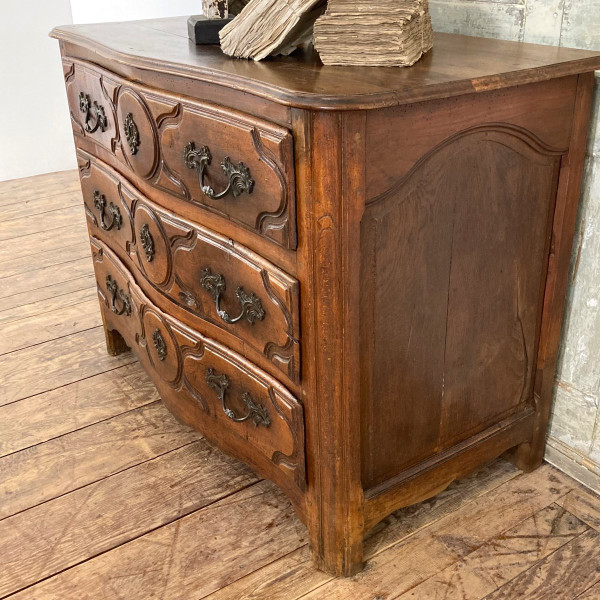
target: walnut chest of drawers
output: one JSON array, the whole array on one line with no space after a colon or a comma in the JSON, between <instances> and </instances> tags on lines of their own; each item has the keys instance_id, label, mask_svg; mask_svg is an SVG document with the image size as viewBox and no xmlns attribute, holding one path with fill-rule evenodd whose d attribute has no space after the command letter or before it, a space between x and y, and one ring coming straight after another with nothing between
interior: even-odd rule
<instances>
[{"instance_id":1,"label":"walnut chest of drawers","mask_svg":"<svg viewBox=\"0 0 600 600\"><path fill-rule=\"evenodd\" d=\"M323 67L312 53L254 63L229 59L216 47L196 47L187 40L185 17L143 22L60 27L52 33L59 39L100 302L109 353L132 349L155 383L166 405L177 417L281 487L308 528L315 565L329 572L348 575L361 568L363 535L392 511L435 495L457 478L506 451L522 469L533 469L542 461L587 136L594 70L600 67L600 56L589 52L438 34L433 51L411 69Z\"/></svg>"}]
</instances>

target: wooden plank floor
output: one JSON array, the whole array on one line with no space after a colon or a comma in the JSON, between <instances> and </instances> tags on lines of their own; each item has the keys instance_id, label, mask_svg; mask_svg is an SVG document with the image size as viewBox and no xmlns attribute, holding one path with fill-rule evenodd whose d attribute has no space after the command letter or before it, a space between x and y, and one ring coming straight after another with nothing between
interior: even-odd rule
<instances>
[{"instance_id":1,"label":"wooden plank floor","mask_svg":"<svg viewBox=\"0 0 600 600\"><path fill-rule=\"evenodd\" d=\"M68 172L0 183L0 597L22 600L149 599L184 600L333 600L449 600L600 599L600 499L549 465L524 475L502 459L452 486L436 498L398 512L379 524L366 541L367 568L353 579L337 579L311 568L306 532L283 495L272 484L256 477L247 467L210 446L200 435L177 423L161 404L158 393L130 353L113 359L106 354L76 172Z\"/></svg>"}]
</instances>

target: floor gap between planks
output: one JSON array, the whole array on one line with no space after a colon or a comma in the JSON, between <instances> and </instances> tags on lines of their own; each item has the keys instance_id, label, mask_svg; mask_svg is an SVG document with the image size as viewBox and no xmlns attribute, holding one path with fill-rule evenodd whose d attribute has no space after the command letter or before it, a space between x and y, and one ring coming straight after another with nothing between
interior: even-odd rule
<instances>
[{"instance_id":1,"label":"floor gap between planks","mask_svg":"<svg viewBox=\"0 0 600 600\"><path fill-rule=\"evenodd\" d=\"M0 547L4 553L0 577L0 597L15 600L114 599L313 600L471 599L508 600L527 597L557 600L600 598L600 502L596 496L547 464L532 474L522 474L501 459L451 486L435 498L393 514L373 529L365 543L366 570L351 579L336 579L312 568L305 529L275 485L259 479L245 466L210 446L201 436L175 421L163 406L151 382L130 353L116 359L106 356L102 328L78 321L39 332L55 310L43 311L44 304L60 307L68 293L87 298L64 307L65 314L75 313L95 296L91 259L64 260L60 253L51 254L41 269L34 265L44 251L28 253L17 240L29 244L39 236L50 250L54 231L69 232L69 219L75 216L81 229L86 217L73 201L79 192L76 171L0 184L0 243L0 263L14 270L4 280L15 284L17 293L0 298L0 340L22 328L23 345L0 356ZM89 251L82 229L73 233L71 250L85 257ZM52 190L52 210L40 212L43 189ZM40 215L51 224L52 231L38 232ZM74 265L85 275L72 278ZM3 220L2 211L17 216Z\"/></svg>"}]
</instances>

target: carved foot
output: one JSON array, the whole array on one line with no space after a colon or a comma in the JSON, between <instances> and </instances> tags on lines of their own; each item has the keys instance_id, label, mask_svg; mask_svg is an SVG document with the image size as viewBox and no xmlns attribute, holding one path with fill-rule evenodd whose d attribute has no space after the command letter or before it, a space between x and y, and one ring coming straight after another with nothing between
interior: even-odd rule
<instances>
[{"instance_id":1,"label":"carved foot","mask_svg":"<svg viewBox=\"0 0 600 600\"><path fill-rule=\"evenodd\" d=\"M119 332L115 330L110 330L105 327L104 328L106 340L107 351L109 355L114 356L121 354L130 350L125 341Z\"/></svg>"},{"instance_id":2,"label":"carved foot","mask_svg":"<svg viewBox=\"0 0 600 600\"><path fill-rule=\"evenodd\" d=\"M363 541L362 528L357 526L351 527L344 531L344 528L337 528L334 522L326 522L322 526L311 529L309 524L310 551L312 561L315 568L335 576L351 577L363 569Z\"/></svg>"},{"instance_id":3,"label":"carved foot","mask_svg":"<svg viewBox=\"0 0 600 600\"><path fill-rule=\"evenodd\" d=\"M323 556L314 552L311 547L311 555L313 566L317 569L337 577L351 577L362 571L364 564L362 559L354 561L346 561L340 562L339 557L334 557L330 560Z\"/></svg>"},{"instance_id":4,"label":"carved foot","mask_svg":"<svg viewBox=\"0 0 600 600\"><path fill-rule=\"evenodd\" d=\"M504 456L513 463L516 467L525 472L530 472L538 468L543 463L544 447L535 449L530 442L525 442L508 451Z\"/></svg>"}]
</instances>

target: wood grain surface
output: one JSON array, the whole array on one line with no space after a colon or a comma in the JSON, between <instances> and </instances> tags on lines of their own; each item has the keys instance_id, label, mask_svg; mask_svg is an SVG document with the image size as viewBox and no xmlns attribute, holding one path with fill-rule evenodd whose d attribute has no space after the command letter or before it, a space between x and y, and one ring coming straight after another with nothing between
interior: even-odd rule
<instances>
[{"instance_id":1,"label":"wood grain surface","mask_svg":"<svg viewBox=\"0 0 600 600\"><path fill-rule=\"evenodd\" d=\"M600 64L599 53L440 34L434 49L411 69L327 68L309 52L256 64L224 58L217 47L190 45L181 19L58 27L50 35L58 37L108 351L114 356L130 348L154 382L166 406L177 418L281 487L308 528L312 561L319 570L350 577L364 568L363 541L368 531L395 510L429 499L460 478L510 450L516 465L528 472L542 465L585 152L594 71ZM15 325L8 326L6 357L22 349L36 360L43 347L93 329L83 306L60 309L30 340L15 339ZM79 218L68 204L45 212L42 202L20 210L13 206L0 227L0 242L42 233L41 221L53 231ZM31 279L41 289L52 285L47 277L83 276L75 259L29 272L17 264L6 278L12 308ZM101 361L85 350L77 354L77 370L92 374ZM22 396L21 379L12 378L8 403ZM63 371L47 374L67 385L72 373ZM274 409L250 402L268 396ZM236 298L244 311L233 319Z\"/></svg>"},{"instance_id":2,"label":"wood grain surface","mask_svg":"<svg viewBox=\"0 0 600 600\"><path fill-rule=\"evenodd\" d=\"M200 440L119 473L37 506L0 522L0 544L3 549L3 568L0 574L0 594L4 595L18 590L62 570L102 553L163 525L211 504L255 482L257 477L244 465L226 456ZM128 495L117 502L123 488L129 489ZM102 514L103 523L110 523L110 528L97 521L97 514ZM137 514L139 518L131 519L131 514ZM198 464L204 464L205 468L199 469Z\"/></svg>"},{"instance_id":3,"label":"wood grain surface","mask_svg":"<svg viewBox=\"0 0 600 600\"><path fill-rule=\"evenodd\" d=\"M376 526L365 539L366 571L350 579L336 578L314 569L309 556L306 531L287 500L272 483L260 481L247 467L223 454L173 418L163 406L152 383L130 353L109 359L100 326L72 332L57 319L51 338L41 341L55 311L71 311L95 295L92 278L71 279L67 268L42 288L35 269L31 269L30 290L23 280L19 301L0 308L0 347L20 333L27 347L10 349L0 356L0 511L0 597L22 600L111 599L317 600L482 599L594 600L600 597L600 499L548 465L526 475L504 460L495 461L425 502L395 512ZM41 189L64 189L66 204L73 190L65 173L0 185L0 221L5 198L30 186L33 200ZM28 257L14 244L15 258ZM86 239L81 238L81 251L90 252ZM10 254L1 255L0 264L13 260Z\"/></svg>"},{"instance_id":4,"label":"wood grain surface","mask_svg":"<svg viewBox=\"0 0 600 600\"><path fill-rule=\"evenodd\" d=\"M598 53L530 44L516 44L500 40L436 33L434 48L409 70L371 67L345 67L323 66L316 52L308 52L303 56L270 58L268 69L261 63L232 59L224 55L218 46L195 46L187 41L186 16L129 23L111 23L56 27L51 35L68 43L84 43L98 64L110 64L129 77L132 68L178 73L201 83L217 83L226 89L231 100L232 89L263 99L274 100L281 104L308 108L351 109L382 107L471 92L481 92L568 75L600 67L600 57ZM196 93L205 89L195 85Z\"/></svg>"}]
</instances>

